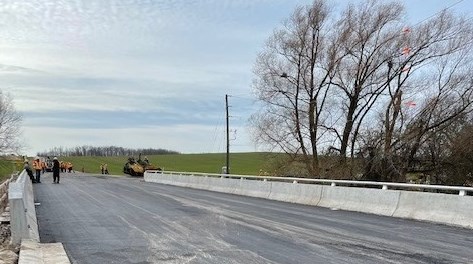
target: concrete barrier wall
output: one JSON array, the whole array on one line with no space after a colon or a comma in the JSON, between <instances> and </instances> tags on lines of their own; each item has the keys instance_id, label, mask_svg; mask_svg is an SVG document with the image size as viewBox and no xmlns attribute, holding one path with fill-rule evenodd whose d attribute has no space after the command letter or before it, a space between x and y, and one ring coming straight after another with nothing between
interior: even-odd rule
<instances>
[{"instance_id":1,"label":"concrete barrier wall","mask_svg":"<svg viewBox=\"0 0 473 264\"><path fill-rule=\"evenodd\" d=\"M391 190L386 190L370 188L348 187L268 181L249 180L239 179L196 176L173 175L152 173L145 172L145 181L222 192L294 203L304 204L336 209L368 213L435 222L465 227L473 229L473 197L448 194Z\"/></svg>"},{"instance_id":2,"label":"concrete barrier wall","mask_svg":"<svg viewBox=\"0 0 473 264\"><path fill-rule=\"evenodd\" d=\"M321 199L318 206L338 209L345 210L363 212L382 215L392 216L397 207L398 202L401 191L391 190L386 190L366 188L331 186L324 186Z\"/></svg>"},{"instance_id":3,"label":"concrete barrier wall","mask_svg":"<svg viewBox=\"0 0 473 264\"><path fill-rule=\"evenodd\" d=\"M236 179L239 183L236 189L235 190L234 194L255 197L262 198L266 198L266 199L270 196L271 188L271 182L252 180Z\"/></svg>"},{"instance_id":4,"label":"concrete barrier wall","mask_svg":"<svg viewBox=\"0 0 473 264\"><path fill-rule=\"evenodd\" d=\"M32 239L39 242L39 235L35 209L34 204L34 200L33 187L31 182L25 171L20 173L20 174L16 182L10 183L9 188L10 217L11 219L11 237L13 245L18 245L21 241L21 239Z\"/></svg>"},{"instance_id":5,"label":"concrete barrier wall","mask_svg":"<svg viewBox=\"0 0 473 264\"><path fill-rule=\"evenodd\" d=\"M201 177L194 177L197 178L201 178L205 179L208 185L204 186L204 189L207 189L212 191L228 193L234 194L238 189L240 184L240 180L237 179L223 178ZM201 186L191 186L194 188L199 188Z\"/></svg>"},{"instance_id":6,"label":"concrete barrier wall","mask_svg":"<svg viewBox=\"0 0 473 264\"><path fill-rule=\"evenodd\" d=\"M461 226L469 228L473 228L473 196L463 196L438 193L433 193L401 192L398 206L393 215L395 217L409 218L413 219L445 223Z\"/></svg>"},{"instance_id":7,"label":"concrete barrier wall","mask_svg":"<svg viewBox=\"0 0 473 264\"><path fill-rule=\"evenodd\" d=\"M317 205L320 201L323 186L319 185L309 184L300 184L281 182L270 182L271 186L271 191L268 199L282 201L287 202L304 204L311 205Z\"/></svg>"}]
</instances>

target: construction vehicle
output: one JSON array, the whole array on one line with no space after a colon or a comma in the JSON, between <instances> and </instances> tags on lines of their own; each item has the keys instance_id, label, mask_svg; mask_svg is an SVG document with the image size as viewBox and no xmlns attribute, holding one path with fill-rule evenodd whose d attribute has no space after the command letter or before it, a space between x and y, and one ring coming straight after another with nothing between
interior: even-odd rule
<instances>
[{"instance_id":1,"label":"construction vehicle","mask_svg":"<svg viewBox=\"0 0 473 264\"><path fill-rule=\"evenodd\" d=\"M124 173L133 176L143 176L144 172L144 167L136 161L135 161L134 157L129 157L127 163L125 163L123 170Z\"/></svg>"},{"instance_id":2,"label":"construction vehicle","mask_svg":"<svg viewBox=\"0 0 473 264\"><path fill-rule=\"evenodd\" d=\"M133 176L143 176L145 171L148 170L161 170L160 168L153 165L149 163L148 158L147 160L146 156L144 160L141 159L141 153L136 161L134 157L129 157L127 163L125 163L123 170L124 173Z\"/></svg>"}]
</instances>

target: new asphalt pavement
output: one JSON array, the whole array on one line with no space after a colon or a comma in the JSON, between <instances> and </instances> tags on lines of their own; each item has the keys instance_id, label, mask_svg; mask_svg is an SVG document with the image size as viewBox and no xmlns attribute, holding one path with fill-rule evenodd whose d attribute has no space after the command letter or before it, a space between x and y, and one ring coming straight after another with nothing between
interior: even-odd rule
<instances>
[{"instance_id":1,"label":"new asphalt pavement","mask_svg":"<svg viewBox=\"0 0 473 264\"><path fill-rule=\"evenodd\" d=\"M307 206L186 188L144 182L142 178L118 177L76 173L61 173L61 184L53 184L51 172L42 176L42 183L34 185L36 207L41 243L62 242L72 263L243 263L402 263L473 263L473 230L424 222Z\"/></svg>"}]
</instances>

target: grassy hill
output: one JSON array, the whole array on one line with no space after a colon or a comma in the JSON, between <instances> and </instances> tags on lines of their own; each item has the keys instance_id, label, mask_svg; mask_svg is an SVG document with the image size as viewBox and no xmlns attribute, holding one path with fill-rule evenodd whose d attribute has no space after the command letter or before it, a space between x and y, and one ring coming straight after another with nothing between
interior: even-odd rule
<instances>
[{"instance_id":1,"label":"grassy hill","mask_svg":"<svg viewBox=\"0 0 473 264\"><path fill-rule=\"evenodd\" d=\"M220 173L222 166L225 166L225 153L211 153L209 154L180 154L158 155L151 155L147 156L151 164L158 166L164 170L173 171L199 172L214 173ZM273 153L261 153L254 152L250 153L234 153L230 155L230 166L232 174L258 175L260 170L266 170L273 158L282 155ZM74 170L79 171L83 168L85 172L92 173L100 173L100 164L107 163L110 174L118 175L122 175L123 166L126 162L128 157L60 157L59 159L65 161L71 161L74 165Z\"/></svg>"}]
</instances>

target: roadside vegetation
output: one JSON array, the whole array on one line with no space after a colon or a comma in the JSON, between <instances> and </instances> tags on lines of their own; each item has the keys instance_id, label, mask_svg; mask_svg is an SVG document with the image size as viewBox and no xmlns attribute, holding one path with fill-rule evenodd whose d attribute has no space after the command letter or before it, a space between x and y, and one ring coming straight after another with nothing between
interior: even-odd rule
<instances>
[{"instance_id":1,"label":"roadside vegetation","mask_svg":"<svg viewBox=\"0 0 473 264\"><path fill-rule=\"evenodd\" d=\"M9 178L14 171L18 171L19 170L17 167L17 166L14 161L4 159L0 158L0 183Z\"/></svg>"},{"instance_id":2,"label":"roadside vegetation","mask_svg":"<svg viewBox=\"0 0 473 264\"><path fill-rule=\"evenodd\" d=\"M225 153L211 153L209 154L179 154L157 155L146 155L150 163L165 170L172 171L199 172L212 173L221 173L222 167L225 166ZM252 153L234 153L230 155L230 172L233 174L256 175L263 174L271 174L275 173L275 169L274 164L279 164L278 160L284 158L284 154L272 153L260 153L254 152ZM128 156L107 157L99 156L71 156L67 157L58 157L64 161L69 161L73 163L75 171L83 171L89 173L101 173L100 168L100 164L107 164L109 173L113 175L123 175L123 165L127 162Z\"/></svg>"}]
</instances>

